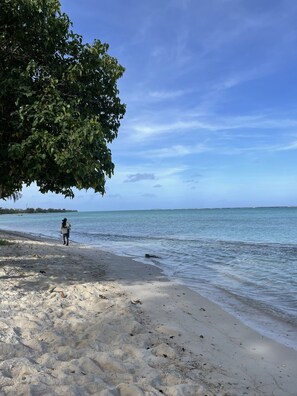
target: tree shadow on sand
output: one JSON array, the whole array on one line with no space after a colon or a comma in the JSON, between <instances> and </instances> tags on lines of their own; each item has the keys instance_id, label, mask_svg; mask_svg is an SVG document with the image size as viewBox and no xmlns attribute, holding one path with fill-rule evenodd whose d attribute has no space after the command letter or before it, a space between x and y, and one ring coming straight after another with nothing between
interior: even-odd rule
<instances>
[{"instance_id":1,"label":"tree shadow on sand","mask_svg":"<svg viewBox=\"0 0 297 396\"><path fill-rule=\"evenodd\" d=\"M127 257L117 257L112 254L92 248L89 249L81 245L73 244L66 247L57 242L27 235L9 232L0 233L0 239L8 241L8 244L0 245L0 282L12 282L13 287L20 288L28 291L39 290L48 290L57 285L65 285L100 282L109 280L120 281L127 284L145 284L148 279L151 281L167 281L161 271L152 265L148 264L139 264ZM139 265L142 265L141 271L136 270Z\"/></svg>"},{"instance_id":2,"label":"tree shadow on sand","mask_svg":"<svg viewBox=\"0 0 297 396\"><path fill-rule=\"evenodd\" d=\"M100 265L100 260L96 261L90 260L82 254L74 254L70 247L58 246L56 242L51 242L23 236L19 240L16 234L5 234L4 237L9 243L0 246L0 282L8 282L13 281L14 287L21 288L28 290L45 289L61 283L66 284L70 284L74 282L84 283L100 281L104 277L105 273L104 265Z\"/></svg>"}]
</instances>

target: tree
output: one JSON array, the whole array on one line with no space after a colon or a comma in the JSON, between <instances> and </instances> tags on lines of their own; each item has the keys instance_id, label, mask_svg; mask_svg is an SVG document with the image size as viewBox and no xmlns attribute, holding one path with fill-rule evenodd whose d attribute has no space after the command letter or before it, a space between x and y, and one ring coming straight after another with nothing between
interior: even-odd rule
<instances>
[{"instance_id":1,"label":"tree","mask_svg":"<svg viewBox=\"0 0 297 396\"><path fill-rule=\"evenodd\" d=\"M72 24L67 15L61 12L59 0L0 0L1 9L0 18L0 111L1 118L0 133L0 198L4 199L21 191L23 184L30 185L34 180L43 194L50 191L70 197L74 196L73 187L80 189L91 188L104 195L106 178L112 176L114 169L111 152L108 146L117 136L121 120L125 113L125 108L118 96L117 80L122 76L124 69L115 58L108 55L108 45L96 40L92 45L83 43L81 36L74 33L71 29Z\"/></svg>"}]
</instances>

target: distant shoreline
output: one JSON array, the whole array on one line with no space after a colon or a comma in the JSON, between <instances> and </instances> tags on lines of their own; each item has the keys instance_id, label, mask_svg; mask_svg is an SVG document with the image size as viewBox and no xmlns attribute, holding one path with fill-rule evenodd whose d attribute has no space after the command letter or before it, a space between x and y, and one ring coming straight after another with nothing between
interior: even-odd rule
<instances>
[{"instance_id":1,"label":"distant shoreline","mask_svg":"<svg viewBox=\"0 0 297 396\"><path fill-rule=\"evenodd\" d=\"M0 215L3 214L25 214L44 213L59 213L74 212L78 212L77 210L59 209L55 209L51 208L47 209L39 208L16 209L12 209L0 208Z\"/></svg>"},{"instance_id":2,"label":"distant shoreline","mask_svg":"<svg viewBox=\"0 0 297 396\"><path fill-rule=\"evenodd\" d=\"M62 213L71 212L76 213L80 212L84 213L93 212L136 212L167 211L197 211L228 210L252 210L275 209L296 209L297 205L293 205L289 206L248 206L220 207L182 208L162 208L140 209L128 209L106 210L82 210L60 209L48 208L50 209L36 208L17 209L9 208L4 208L0 206L0 214L23 214L46 213Z\"/></svg>"},{"instance_id":3,"label":"distant shoreline","mask_svg":"<svg viewBox=\"0 0 297 396\"><path fill-rule=\"evenodd\" d=\"M246 206L240 207L241 206L237 206L233 207L222 207L188 208L162 208L140 209L120 209L98 210L79 210L79 212L86 212L84 213L91 212L141 212L162 211L194 211L198 210L198 211L221 210L247 210L270 209L296 209L297 207L297 206Z\"/></svg>"}]
</instances>

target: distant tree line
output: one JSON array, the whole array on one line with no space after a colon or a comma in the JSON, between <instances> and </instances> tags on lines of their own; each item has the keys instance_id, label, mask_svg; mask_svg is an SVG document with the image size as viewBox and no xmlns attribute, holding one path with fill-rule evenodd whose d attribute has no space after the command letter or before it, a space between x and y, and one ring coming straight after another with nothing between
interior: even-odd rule
<instances>
[{"instance_id":1,"label":"distant tree line","mask_svg":"<svg viewBox=\"0 0 297 396\"><path fill-rule=\"evenodd\" d=\"M0 208L0 215L3 214L15 214L42 213L52 213L71 212L77 212L77 210L56 209L52 208L46 209L40 208L36 208L16 209Z\"/></svg>"}]
</instances>

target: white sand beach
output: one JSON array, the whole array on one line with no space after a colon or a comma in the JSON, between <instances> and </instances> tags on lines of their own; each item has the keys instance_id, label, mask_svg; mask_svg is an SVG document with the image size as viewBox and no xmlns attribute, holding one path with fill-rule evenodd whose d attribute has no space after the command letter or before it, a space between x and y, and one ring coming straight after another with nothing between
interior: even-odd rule
<instances>
[{"instance_id":1,"label":"white sand beach","mask_svg":"<svg viewBox=\"0 0 297 396\"><path fill-rule=\"evenodd\" d=\"M120 396L163 395L170 396L244 396L297 396L297 352L260 335L246 326L214 304L185 287L168 280L158 268L81 245L72 244L68 247L61 245L61 241L50 241L16 233L0 232L0 239L12 242L0 247L0 279L1 283L0 328L0 396L42 395L75 396L81 395Z\"/></svg>"}]
</instances>

